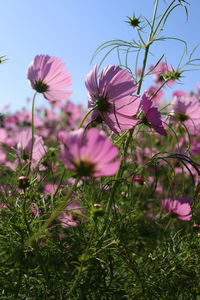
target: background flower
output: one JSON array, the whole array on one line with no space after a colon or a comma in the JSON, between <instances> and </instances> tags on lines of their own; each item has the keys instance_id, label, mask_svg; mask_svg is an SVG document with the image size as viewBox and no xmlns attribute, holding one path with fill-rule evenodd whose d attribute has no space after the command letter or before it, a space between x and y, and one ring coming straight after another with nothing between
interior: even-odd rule
<instances>
[{"instance_id":1,"label":"background flower","mask_svg":"<svg viewBox=\"0 0 200 300\"><path fill-rule=\"evenodd\" d=\"M169 198L165 200L164 204L163 202L163 207L165 211L169 212L177 216L178 219L182 221L190 221L192 217L191 210L191 208L189 202L184 202L185 200L186 199L182 197L176 200L173 200Z\"/></svg>"}]
</instances>

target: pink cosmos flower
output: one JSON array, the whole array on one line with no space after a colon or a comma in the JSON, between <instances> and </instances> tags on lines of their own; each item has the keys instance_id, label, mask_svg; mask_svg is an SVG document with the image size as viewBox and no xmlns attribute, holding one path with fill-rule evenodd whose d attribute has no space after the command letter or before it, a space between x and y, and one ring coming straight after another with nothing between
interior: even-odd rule
<instances>
[{"instance_id":1,"label":"pink cosmos flower","mask_svg":"<svg viewBox=\"0 0 200 300\"><path fill-rule=\"evenodd\" d=\"M183 197L180 198L176 200L173 200L169 198L164 201L166 202L163 202L163 206L164 210L173 214L176 215L179 220L184 221L190 221L192 217L190 204L188 202L184 201L183 202ZM185 201L185 198L184 199Z\"/></svg>"},{"instance_id":2,"label":"pink cosmos flower","mask_svg":"<svg viewBox=\"0 0 200 300\"><path fill-rule=\"evenodd\" d=\"M150 86L147 91L147 92L149 95L149 97L153 96L156 91L157 91L159 87L154 86ZM156 95L152 98L152 101L156 102L157 101L158 101L163 97L164 93L163 94L162 90L159 90Z\"/></svg>"},{"instance_id":3,"label":"pink cosmos flower","mask_svg":"<svg viewBox=\"0 0 200 300\"><path fill-rule=\"evenodd\" d=\"M160 85L164 82L166 74L170 74L168 73L173 72L173 69L171 65L168 65L164 62L159 62L157 66L153 69L153 66L150 66L150 71L152 70L153 77L156 84ZM172 86L173 85L175 81L173 80L169 80L167 83L168 86Z\"/></svg>"},{"instance_id":4,"label":"pink cosmos flower","mask_svg":"<svg viewBox=\"0 0 200 300\"><path fill-rule=\"evenodd\" d=\"M139 95L130 95L137 90L137 87L134 80L132 78L132 74L128 73L128 70L122 70L119 66L109 65L101 72L99 79L99 84L97 81L97 64L92 71L87 75L85 82L86 87L88 90L88 108L96 107L92 113L92 121L99 119L104 122L109 126L111 130L117 134L121 131L125 131L131 128L137 124L139 120L132 116L138 114L139 104Z\"/></svg>"},{"instance_id":5,"label":"pink cosmos flower","mask_svg":"<svg viewBox=\"0 0 200 300\"><path fill-rule=\"evenodd\" d=\"M33 89L35 89L38 93L42 93L45 98L50 101L63 100L67 100L72 92L70 91L63 91L71 86L71 77L68 71L64 69L65 65L60 59L55 56L51 57L47 55L37 55L32 63L28 66L27 76Z\"/></svg>"},{"instance_id":6,"label":"pink cosmos flower","mask_svg":"<svg viewBox=\"0 0 200 300\"><path fill-rule=\"evenodd\" d=\"M61 143L60 152L62 153L59 157L60 161L62 161L67 168L80 177L86 177L91 176L95 177L104 176L111 176L115 175L119 168L120 160L113 161L118 154L118 150L110 141L103 132L100 132L94 128L92 128L85 132L81 129L67 133L60 132L59 136Z\"/></svg>"},{"instance_id":7,"label":"pink cosmos flower","mask_svg":"<svg viewBox=\"0 0 200 300\"><path fill-rule=\"evenodd\" d=\"M184 91L180 90L176 90L178 91L174 91L172 95L174 96L172 97L187 97L187 95Z\"/></svg>"},{"instance_id":8,"label":"pink cosmos flower","mask_svg":"<svg viewBox=\"0 0 200 300\"><path fill-rule=\"evenodd\" d=\"M71 129L77 129L79 124L80 124L81 119L85 116L84 115L80 109L80 107L72 102L68 100L61 108L61 109L64 113L65 118L67 123Z\"/></svg>"},{"instance_id":9,"label":"pink cosmos flower","mask_svg":"<svg viewBox=\"0 0 200 300\"><path fill-rule=\"evenodd\" d=\"M175 96L172 101L171 104L173 112L172 112L176 119L184 123L184 124L192 135L193 134L200 128L200 117L199 119L200 113L200 103L196 97L195 96L189 97L179 97Z\"/></svg>"},{"instance_id":10,"label":"pink cosmos flower","mask_svg":"<svg viewBox=\"0 0 200 300\"><path fill-rule=\"evenodd\" d=\"M160 134L166 136L166 132L162 124L161 117L161 115L157 108L158 107L155 107L153 102L149 99L149 97L147 93L145 93L142 98L140 106L141 106L143 113L142 122L148 126L151 127Z\"/></svg>"},{"instance_id":11,"label":"pink cosmos flower","mask_svg":"<svg viewBox=\"0 0 200 300\"><path fill-rule=\"evenodd\" d=\"M80 209L80 202L78 201L74 201L72 202L66 206L65 211L67 211L63 213L58 216L57 219L61 222L61 226L64 228L67 228L71 226L75 227L76 226L79 224L79 219L86 220L79 215L80 214L85 214L85 212L84 211Z\"/></svg>"},{"instance_id":12,"label":"pink cosmos flower","mask_svg":"<svg viewBox=\"0 0 200 300\"><path fill-rule=\"evenodd\" d=\"M197 94L199 98L200 96L200 81L197 85Z\"/></svg>"},{"instance_id":13,"label":"pink cosmos flower","mask_svg":"<svg viewBox=\"0 0 200 300\"><path fill-rule=\"evenodd\" d=\"M21 159L27 163L29 162L31 149L32 134L31 129L26 129L19 134L17 148L18 155L22 158ZM45 146L42 138L36 135L34 135L33 151L32 156L32 168L34 168L41 160L45 155L46 153L47 147Z\"/></svg>"}]
</instances>

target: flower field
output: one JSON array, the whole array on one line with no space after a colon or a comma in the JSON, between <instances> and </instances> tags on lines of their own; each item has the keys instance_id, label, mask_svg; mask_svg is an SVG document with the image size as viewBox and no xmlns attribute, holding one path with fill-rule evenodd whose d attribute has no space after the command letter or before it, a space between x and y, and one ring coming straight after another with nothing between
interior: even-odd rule
<instances>
[{"instance_id":1,"label":"flower field","mask_svg":"<svg viewBox=\"0 0 200 300\"><path fill-rule=\"evenodd\" d=\"M192 68L198 70L200 60L195 51L181 58L178 66L173 66L167 62L164 56L158 57L156 65L148 65L148 58L152 45L159 39L168 18L179 7L183 9L187 18L188 6L185 0L173 0L166 6L166 10L158 13L159 1L155 0L152 19L128 17L127 22L137 34L137 39L130 42L118 40L106 42L95 51L94 58L105 49L109 59L109 53L117 49L119 58L115 65L109 64L103 68L104 57L98 64L92 66L91 70L85 79L85 87L88 92L88 108L70 101L72 78L61 58L44 54L37 55L27 68L27 79L33 90L32 110L22 109L11 114L8 106L0 108L0 299L115 299L200 299L200 109L200 84L196 85L189 94L177 85L185 72ZM132 55L131 50L137 53L134 71L128 66L128 56ZM168 101L164 94L172 87L177 87ZM142 93L142 86L147 78L153 83ZM38 102L38 94L43 94L43 103ZM137 65L139 54L142 58L142 66ZM148 32L147 41L143 31ZM6 59L2 55L1 64Z\"/></svg>"}]
</instances>

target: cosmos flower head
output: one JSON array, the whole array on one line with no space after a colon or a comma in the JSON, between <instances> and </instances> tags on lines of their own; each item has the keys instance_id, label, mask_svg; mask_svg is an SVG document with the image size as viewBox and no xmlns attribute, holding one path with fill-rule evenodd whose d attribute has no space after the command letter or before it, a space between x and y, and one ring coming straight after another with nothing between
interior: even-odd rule
<instances>
[{"instance_id":1,"label":"cosmos flower head","mask_svg":"<svg viewBox=\"0 0 200 300\"><path fill-rule=\"evenodd\" d=\"M25 163L29 163L30 159L31 147L32 138L32 134L31 129L26 129L21 132L18 137L17 150L17 152L19 156ZM47 148L44 144L44 142L42 138L37 135L34 135L33 145L32 162L31 168L34 168L41 160L46 154Z\"/></svg>"},{"instance_id":2,"label":"cosmos flower head","mask_svg":"<svg viewBox=\"0 0 200 300\"><path fill-rule=\"evenodd\" d=\"M38 93L42 93L45 98L50 101L67 100L72 93L72 91L64 91L72 85L71 77L68 71L64 70L65 64L60 59L55 56L51 57L47 55L37 55L34 59L32 63L28 66L27 76L33 89L37 91Z\"/></svg>"},{"instance_id":3,"label":"cosmos flower head","mask_svg":"<svg viewBox=\"0 0 200 300\"><path fill-rule=\"evenodd\" d=\"M147 91L147 92L150 98L151 97L156 93L156 94L151 100L155 102L158 101L163 97L164 93L163 94L162 90L157 91L159 92L156 91L160 88L155 86L150 86Z\"/></svg>"},{"instance_id":4,"label":"cosmos flower head","mask_svg":"<svg viewBox=\"0 0 200 300\"><path fill-rule=\"evenodd\" d=\"M85 132L84 129L81 129L67 133L60 132L59 137L61 143L60 146L60 151L61 155L58 157L71 172L76 176L84 178L90 176L94 177L105 176L111 176L115 175L119 168L120 163L120 159L114 161L118 154L118 150L111 142L103 132L101 132L94 128L92 128Z\"/></svg>"},{"instance_id":5,"label":"cosmos flower head","mask_svg":"<svg viewBox=\"0 0 200 300\"><path fill-rule=\"evenodd\" d=\"M191 211L191 207L189 202L183 201L183 197L182 197L175 200L173 200L169 198L164 201L166 202L163 202L163 207L166 212L170 212L173 215L177 217L177 219L178 219L182 221L190 221L192 217Z\"/></svg>"},{"instance_id":6,"label":"cosmos flower head","mask_svg":"<svg viewBox=\"0 0 200 300\"><path fill-rule=\"evenodd\" d=\"M80 208L80 202L78 201L74 201L72 202L66 206L65 211L56 218L61 222L61 226L64 228L67 228L71 226L73 227L77 226L80 222L80 220L86 221L87 220L79 215L85 215L85 212L81 209Z\"/></svg>"},{"instance_id":7,"label":"cosmos flower head","mask_svg":"<svg viewBox=\"0 0 200 300\"><path fill-rule=\"evenodd\" d=\"M200 118L199 120L200 112L200 103L196 97L194 96L189 97L179 96L175 96L172 101L171 103L172 111L173 116L174 114L175 119L183 123L187 128L191 134L194 134L200 127Z\"/></svg>"},{"instance_id":8,"label":"cosmos flower head","mask_svg":"<svg viewBox=\"0 0 200 300\"><path fill-rule=\"evenodd\" d=\"M166 136L167 134L163 126L161 119L161 115L157 107L155 107L153 102L150 99L148 93L145 93L142 98L141 103L140 105L143 113L142 116L142 123L152 128L160 134Z\"/></svg>"},{"instance_id":9,"label":"cosmos flower head","mask_svg":"<svg viewBox=\"0 0 200 300\"><path fill-rule=\"evenodd\" d=\"M154 82L159 85L162 85L166 78L167 74L173 74L174 71L171 65L168 65L164 62L159 62L155 68L152 66L150 66L150 70L153 75ZM173 80L169 80L167 83L168 86L172 86L173 85L175 81Z\"/></svg>"},{"instance_id":10,"label":"cosmos flower head","mask_svg":"<svg viewBox=\"0 0 200 300\"><path fill-rule=\"evenodd\" d=\"M86 87L88 90L88 108L94 108L92 115L92 121L99 119L105 122L115 134L119 134L120 131L124 131L128 130L132 128L138 123L138 118L132 117L138 113L139 105L140 101L138 95L131 95L137 90L136 81L132 79L132 75L126 69L122 70L119 66L109 65L103 69L101 73L99 79L99 83L97 80L97 64L93 69L87 76L85 82Z\"/></svg>"}]
</instances>

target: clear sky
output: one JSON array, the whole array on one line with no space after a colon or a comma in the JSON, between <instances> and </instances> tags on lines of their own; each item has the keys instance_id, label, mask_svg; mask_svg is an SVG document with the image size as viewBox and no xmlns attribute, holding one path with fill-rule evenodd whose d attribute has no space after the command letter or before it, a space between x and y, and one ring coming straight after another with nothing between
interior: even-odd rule
<instances>
[{"instance_id":1,"label":"clear sky","mask_svg":"<svg viewBox=\"0 0 200 300\"><path fill-rule=\"evenodd\" d=\"M132 17L133 13L137 16L143 15L150 19L152 17L154 2L153 0L83 0L7 0L1 2L1 14L0 23L1 31L0 38L1 44L0 51L0 55L6 55L8 59L7 62L0 66L0 108L8 103L11 104L12 111L19 109L26 104L26 99L33 97L33 91L29 85L26 76L27 67L37 54L47 54L51 56L58 56L62 61L66 63L66 67L72 75L72 86L73 94L70 99L76 103L81 103L87 106L87 93L84 82L86 76L96 62L98 64L103 56L103 53L96 57L93 63L90 66L90 61L93 54L97 47L104 42L114 39L121 39L129 41L133 38L137 39L137 36L133 29L125 21L127 16ZM168 20L163 35L171 36L186 40L190 52L200 41L200 33L199 35L200 21L199 13L200 9L200 0L188 0L189 21L186 23L184 9L178 7L172 14ZM152 54L149 58L147 65L154 63L162 54L166 54L167 62L176 68L184 49L183 44L173 41L167 42L159 42L152 47ZM184 85L176 85L176 89L183 89L188 92L192 89L195 89L197 84L200 80L200 71L194 72L187 72L184 79L182 81ZM112 55L107 58L104 65L108 64L118 64L117 55ZM170 1L168 0L159 0L159 8L160 14ZM132 53L129 60L131 67L134 68L136 54ZM36 105L45 104L46 100L39 96ZM196 52L196 57L200 57L200 47ZM168 93L169 97L172 91L171 89Z\"/></svg>"}]
</instances>

